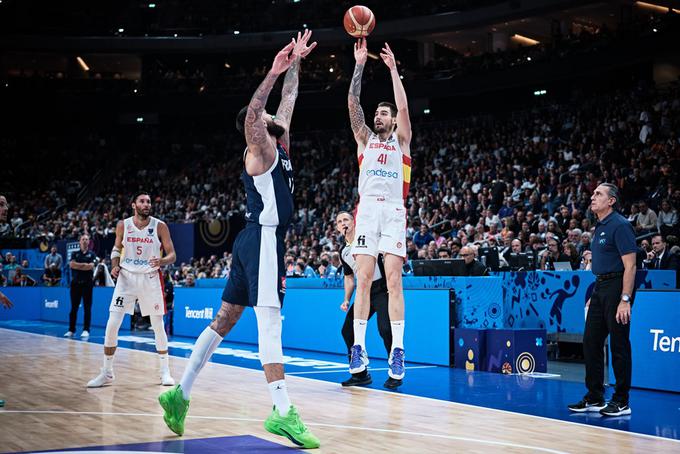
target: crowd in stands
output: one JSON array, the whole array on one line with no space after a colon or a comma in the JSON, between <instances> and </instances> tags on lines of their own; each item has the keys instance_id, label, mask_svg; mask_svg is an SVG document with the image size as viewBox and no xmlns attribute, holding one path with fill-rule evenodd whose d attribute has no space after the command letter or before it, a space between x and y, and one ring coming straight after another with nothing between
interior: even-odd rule
<instances>
[{"instance_id":1,"label":"crowd in stands","mask_svg":"<svg viewBox=\"0 0 680 454\"><path fill-rule=\"evenodd\" d=\"M680 137L680 89L677 84L660 89L641 82L632 89L592 97L576 95L571 103L538 103L533 109L506 114L475 116L449 122L416 124L411 149L414 163L411 189L408 199L408 259L457 257L463 247L499 246L502 255L510 251L532 252L538 267L549 268L556 262L569 261L575 270L585 265L595 221L588 209L590 194L600 182L612 182L620 188L624 203L622 209L640 237L659 231L670 248L678 244ZM94 196L77 201L63 190L86 185L85 179L76 184L68 172L63 181L54 178L41 194L35 188L30 197L23 197L21 206L11 207L9 224L0 226L0 237L16 235L72 240L85 230L91 234L91 247L104 261L108 251L98 249L104 238L113 234L116 220L130 215L129 191L144 185L152 193L154 214L167 222L193 222L242 216L246 207L240 181L242 141L227 133L202 134L183 131L165 136L146 134L136 146L147 151L150 163L155 153L164 157L162 168L143 166L135 159L122 159ZM338 252L343 240L334 227L334 218L340 210L352 211L357 198L355 145L349 131L294 134L290 151L296 170L296 214L286 237L288 276L331 276L340 271ZM171 274L176 284L191 286L198 279L227 277L231 259L227 252L223 257L195 258L189 263L179 263ZM653 238L647 237L641 244L648 254L653 250ZM90 145L107 148L106 141L91 139ZM20 267L9 260L3 269ZM65 209L49 211L63 202ZM649 266L655 257L643 257Z\"/></svg>"}]
</instances>

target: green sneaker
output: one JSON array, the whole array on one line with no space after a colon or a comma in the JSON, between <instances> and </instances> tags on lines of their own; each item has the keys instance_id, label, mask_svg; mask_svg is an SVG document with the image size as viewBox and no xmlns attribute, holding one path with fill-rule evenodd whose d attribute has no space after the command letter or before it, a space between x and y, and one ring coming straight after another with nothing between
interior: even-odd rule
<instances>
[{"instance_id":1,"label":"green sneaker","mask_svg":"<svg viewBox=\"0 0 680 454\"><path fill-rule=\"evenodd\" d=\"M291 405L286 416L281 416L275 406L272 413L264 422L264 426L267 431L274 434L286 437L295 444L304 448L317 448L321 445L319 439L311 433L301 420L295 407Z\"/></svg>"},{"instance_id":2,"label":"green sneaker","mask_svg":"<svg viewBox=\"0 0 680 454\"><path fill-rule=\"evenodd\" d=\"M164 411L164 420L169 429L180 436L184 434L184 422L189 408L190 400L184 400L181 388L179 384L158 396L158 400Z\"/></svg>"}]
</instances>

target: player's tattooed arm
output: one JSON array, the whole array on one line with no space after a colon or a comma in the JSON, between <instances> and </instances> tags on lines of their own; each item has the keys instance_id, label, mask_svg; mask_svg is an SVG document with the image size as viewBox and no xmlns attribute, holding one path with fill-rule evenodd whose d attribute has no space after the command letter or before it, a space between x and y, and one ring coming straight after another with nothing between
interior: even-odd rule
<instances>
[{"instance_id":1,"label":"player's tattooed arm","mask_svg":"<svg viewBox=\"0 0 680 454\"><path fill-rule=\"evenodd\" d=\"M357 63L353 74L348 96L348 104L351 128L357 141L365 144L368 140L370 131L366 124L363 110L360 103L361 82L364 65Z\"/></svg>"},{"instance_id":2,"label":"player's tattooed arm","mask_svg":"<svg viewBox=\"0 0 680 454\"><path fill-rule=\"evenodd\" d=\"M270 148L267 128L262 118L262 113L264 112L268 97L279 75L270 71L255 92L249 104L244 124L245 128L245 136L249 152L253 154L261 154L263 150Z\"/></svg>"},{"instance_id":3,"label":"player's tattooed arm","mask_svg":"<svg viewBox=\"0 0 680 454\"><path fill-rule=\"evenodd\" d=\"M289 131L296 99L298 95L299 76L300 64L300 58L298 57L293 62L287 72L284 81L282 90L281 101L278 108L275 121L280 124L285 128L285 132L280 139L283 143L284 147L289 151Z\"/></svg>"},{"instance_id":4,"label":"player's tattooed arm","mask_svg":"<svg viewBox=\"0 0 680 454\"><path fill-rule=\"evenodd\" d=\"M361 81L364 68L367 61L368 52L367 51L367 42L365 38L360 38L354 45L354 55L356 63L349 90L348 101L351 127L358 145L366 145L371 130L366 125L364 114L360 103Z\"/></svg>"}]
</instances>

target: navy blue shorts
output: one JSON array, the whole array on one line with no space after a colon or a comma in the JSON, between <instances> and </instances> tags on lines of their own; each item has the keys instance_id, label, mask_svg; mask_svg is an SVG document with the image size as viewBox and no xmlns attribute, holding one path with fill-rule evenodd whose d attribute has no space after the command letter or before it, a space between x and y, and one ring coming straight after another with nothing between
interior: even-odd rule
<instances>
[{"instance_id":1,"label":"navy blue shorts","mask_svg":"<svg viewBox=\"0 0 680 454\"><path fill-rule=\"evenodd\" d=\"M262 226L248 221L246 228L238 234L234 244L232 256L232 264L228 280L222 296L222 300L232 304L247 306L282 307L285 293L285 272L284 255L285 251L284 236L285 230L280 227Z\"/></svg>"}]
</instances>

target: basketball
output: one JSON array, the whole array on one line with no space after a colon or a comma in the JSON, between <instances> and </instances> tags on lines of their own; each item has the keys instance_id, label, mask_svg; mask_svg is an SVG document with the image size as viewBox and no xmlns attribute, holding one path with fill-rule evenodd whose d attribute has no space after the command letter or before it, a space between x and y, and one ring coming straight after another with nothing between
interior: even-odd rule
<instances>
[{"instance_id":1,"label":"basketball","mask_svg":"<svg viewBox=\"0 0 680 454\"><path fill-rule=\"evenodd\" d=\"M375 26L375 17L372 11L367 7L359 5L354 5L345 12L343 23L344 27L348 34L355 38L360 38L368 36L373 30Z\"/></svg>"}]
</instances>

